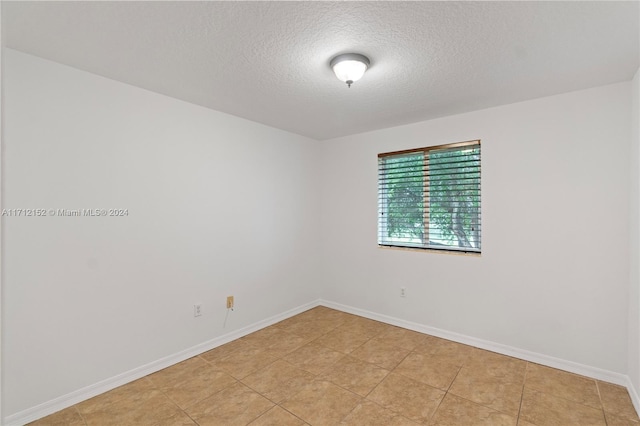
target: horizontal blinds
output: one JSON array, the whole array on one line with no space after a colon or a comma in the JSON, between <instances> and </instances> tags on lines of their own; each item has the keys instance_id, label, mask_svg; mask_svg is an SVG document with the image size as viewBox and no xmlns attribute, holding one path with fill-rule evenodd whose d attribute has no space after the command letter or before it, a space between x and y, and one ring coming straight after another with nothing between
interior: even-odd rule
<instances>
[{"instance_id":1,"label":"horizontal blinds","mask_svg":"<svg viewBox=\"0 0 640 426\"><path fill-rule=\"evenodd\" d=\"M380 245L412 247L478 252L481 248L480 140L461 143L387 153L378 155L378 187L379 201L378 241Z\"/></svg>"}]
</instances>

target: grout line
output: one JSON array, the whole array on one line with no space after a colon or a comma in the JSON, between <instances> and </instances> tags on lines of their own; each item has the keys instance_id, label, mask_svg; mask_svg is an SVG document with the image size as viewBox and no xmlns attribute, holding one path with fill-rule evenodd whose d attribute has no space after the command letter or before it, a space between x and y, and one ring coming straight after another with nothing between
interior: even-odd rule
<instances>
[{"instance_id":1,"label":"grout line","mask_svg":"<svg viewBox=\"0 0 640 426\"><path fill-rule=\"evenodd\" d=\"M73 406L78 414L82 420L85 426L87 426L87 422L83 415L80 411L76 403L74 406Z\"/></svg>"},{"instance_id":2,"label":"grout line","mask_svg":"<svg viewBox=\"0 0 640 426\"><path fill-rule=\"evenodd\" d=\"M601 405L604 410L604 405L602 399L602 395L599 386L599 384L597 380L593 380L595 381L596 389L597 390L600 402Z\"/></svg>"},{"instance_id":3,"label":"grout line","mask_svg":"<svg viewBox=\"0 0 640 426\"><path fill-rule=\"evenodd\" d=\"M447 391L447 395L449 392L453 397L464 400L474 405L499 413L506 415L513 418L515 416L511 413L509 413L502 410L500 410L472 400L466 397L463 397L453 393Z\"/></svg>"},{"instance_id":4,"label":"grout line","mask_svg":"<svg viewBox=\"0 0 640 426\"><path fill-rule=\"evenodd\" d=\"M456 379L461 371L463 367L463 365L462 365L460 366L459 366L458 370L455 375L451 382L447 388L448 389L444 392L448 393Z\"/></svg>"},{"instance_id":5,"label":"grout line","mask_svg":"<svg viewBox=\"0 0 640 426\"><path fill-rule=\"evenodd\" d=\"M598 381L599 380L592 379L595 383L601 407L602 414L605 421L605 425L608 425L609 423L607 419L606 413L604 409L604 405L600 388Z\"/></svg>"},{"instance_id":6,"label":"grout line","mask_svg":"<svg viewBox=\"0 0 640 426\"><path fill-rule=\"evenodd\" d=\"M501 413L507 415L511 417L515 416L511 413L480 403L463 396L458 395L450 392L450 389L453 384L454 380L455 382L455 377L446 393L450 393L455 397L469 402L475 405L477 405L493 411ZM465 369L464 365L462 366L461 366L456 377L457 379L457 376L464 367Z\"/></svg>"},{"instance_id":7,"label":"grout line","mask_svg":"<svg viewBox=\"0 0 640 426\"><path fill-rule=\"evenodd\" d=\"M200 425L189 413L184 410L182 410L183 413L197 425L199 426Z\"/></svg>"},{"instance_id":8,"label":"grout line","mask_svg":"<svg viewBox=\"0 0 640 426\"><path fill-rule=\"evenodd\" d=\"M429 422L431 422L435 416L439 409L442 403L448 394L448 391L445 391L444 394L438 404L429 418Z\"/></svg>"},{"instance_id":9,"label":"grout line","mask_svg":"<svg viewBox=\"0 0 640 426\"><path fill-rule=\"evenodd\" d=\"M289 413L295 417L299 419L305 423L305 425L306 425L310 424L304 419L300 417L286 408L279 404L276 404L276 407L279 407L285 411Z\"/></svg>"},{"instance_id":10,"label":"grout line","mask_svg":"<svg viewBox=\"0 0 640 426\"><path fill-rule=\"evenodd\" d=\"M522 407L524 396L524 390L526 382L529 369L530 362L527 361L526 364L524 377L523 381L522 386L520 401L518 412L516 420L516 424L520 423L519 422L522 409Z\"/></svg>"},{"instance_id":11,"label":"grout line","mask_svg":"<svg viewBox=\"0 0 640 426\"><path fill-rule=\"evenodd\" d=\"M356 408L362 404L362 401L366 398L364 398L357 394L351 391L348 391L359 397L359 399L355 406L339 420L340 424L339 422L340 425L344 419L348 417ZM329 382L332 383L333 385L333 382Z\"/></svg>"},{"instance_id":12,"label":"grout line","mask_svg":"<svg viewBox=\"0 0 640 426\"><path fill-rule=\"evenodd\" d=\"M451 387L455 381L460 372L463 367L463 365L459 366L457 371L446 390L443 392L445 392L442 398L435 409L432 415L430 416L429 421L431 421L435 416L442 403L448 394Z\"/></svg>"},{"instance_id":13,"label":"grout line","mask_svg":"<svg viewBox=\"0 0 640 426\"><path fill-rule=\"evenodd\" d=\"M395 372L395 371L402 362L404 362L411 353L413 353L413 351L409 351L391 370L390 368L390 372ZM403 375L400 373L395 373L398 374Z\"/></svg>"}]
</instances>

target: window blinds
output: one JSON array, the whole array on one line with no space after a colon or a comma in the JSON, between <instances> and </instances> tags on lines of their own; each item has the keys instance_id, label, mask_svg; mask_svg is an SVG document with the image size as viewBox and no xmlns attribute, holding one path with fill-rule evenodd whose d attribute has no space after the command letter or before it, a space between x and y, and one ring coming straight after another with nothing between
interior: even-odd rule
<instances>
[{"instance_id":1,"label":"window blinds","mask_svg":"<svg viewBox=\"0 0 640 426\"><path fill-rule=\"evenodd\" d=\"M378 245L474 252L481 252L481 204L480 187L481 183L480 140L438 146L378 154L378 192L379 196Z\"/></svg>"}]
</instances>

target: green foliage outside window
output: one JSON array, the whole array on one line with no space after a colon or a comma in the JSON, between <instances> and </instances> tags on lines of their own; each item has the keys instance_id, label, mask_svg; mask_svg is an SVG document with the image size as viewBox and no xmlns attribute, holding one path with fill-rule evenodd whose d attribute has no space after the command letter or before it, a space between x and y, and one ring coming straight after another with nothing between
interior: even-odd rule
<instances>
[{"instance_id":1,"label":"green foliage outside window","mask_svg":"<svg viewBox=\"0 0 640 426\"><path fill-rule=\"evenodd\" d=\"M380 244L432 248L453 248L471 251L480 251L481 232L480 215L480 144L420 151L380 157Z\"/></svg>"}]
</instances>

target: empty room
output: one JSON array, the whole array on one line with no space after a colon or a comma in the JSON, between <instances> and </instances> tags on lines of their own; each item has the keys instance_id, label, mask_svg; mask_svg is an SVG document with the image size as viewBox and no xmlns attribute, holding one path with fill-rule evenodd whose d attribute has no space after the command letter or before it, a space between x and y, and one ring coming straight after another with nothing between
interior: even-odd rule
<instances>
[{"instance_id":1,"label":"empty room","mask_svg":"<svg viewBox=\"0 0 640 426\"><path fill-rule=\"evenodd\" d=\"M0 422L4 425L280 425L640 426L640 2L379 2L1 1L1 187Z\"/></svg>"}]
</instances>

